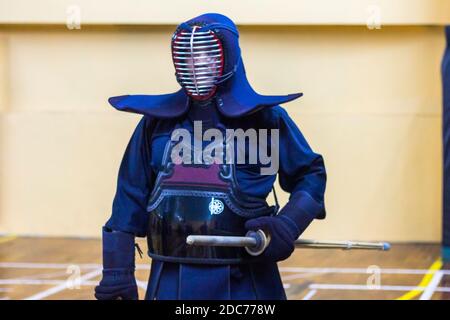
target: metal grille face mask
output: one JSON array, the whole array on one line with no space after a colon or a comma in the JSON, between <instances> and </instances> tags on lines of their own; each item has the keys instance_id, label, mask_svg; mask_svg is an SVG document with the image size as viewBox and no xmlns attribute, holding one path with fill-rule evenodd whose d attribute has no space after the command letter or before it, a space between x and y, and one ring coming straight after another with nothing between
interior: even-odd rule
<instances>
[{"instance_id":1,"label":"metal grille face mask","mask_svg":"<svg viewBox=\"0 0 450 320\"><path fill-rule=\"evenodd\" d=\"M177 80L182 87L187 91L188 95L197 100L205 100L213 96L217 88L217 84L223 80L224 60L224 56L222 44L220 40L214 32L210 30L204 31L196 31L200 26L193 26L191 31L185 30L181 30L173 36L172 43L172 55L175 68Z\"/></svg>"}]
</instances>

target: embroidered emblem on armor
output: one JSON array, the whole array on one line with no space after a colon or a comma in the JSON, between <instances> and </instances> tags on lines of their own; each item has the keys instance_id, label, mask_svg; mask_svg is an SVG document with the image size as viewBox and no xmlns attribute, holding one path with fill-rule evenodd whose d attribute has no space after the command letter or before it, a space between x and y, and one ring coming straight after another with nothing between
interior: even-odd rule
<instances>
[{"instance_id":1,"label":"embroidered emblem on armor","mask_svg":"<svg viewBox=\"0 0 450 320\"><path fill-rule=\"evenodd\" d=\"M209 204L209 210L211 215L214 215L222 213L224 209L224 205L223 202L217 199L212 198L210 203Z\"/></svg>"}]
</instances>

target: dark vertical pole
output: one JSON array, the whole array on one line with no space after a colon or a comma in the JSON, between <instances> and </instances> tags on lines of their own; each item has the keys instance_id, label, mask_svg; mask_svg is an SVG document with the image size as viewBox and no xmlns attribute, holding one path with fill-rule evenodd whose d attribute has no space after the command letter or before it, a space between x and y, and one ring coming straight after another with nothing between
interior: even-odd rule
<instances>
[{"instance_id":1,"label":"dark vertical pole","mask_svg":"<svg viewBox=\"0 0 450 320\"><path fill-rule=\"evenodd\" d=\"M445 262L450 262L450 26L445 27L446 41L446 47L442 63L443 100L443 229L442 246L443 244L442 255Z\"/></svg>"}]
</instances>

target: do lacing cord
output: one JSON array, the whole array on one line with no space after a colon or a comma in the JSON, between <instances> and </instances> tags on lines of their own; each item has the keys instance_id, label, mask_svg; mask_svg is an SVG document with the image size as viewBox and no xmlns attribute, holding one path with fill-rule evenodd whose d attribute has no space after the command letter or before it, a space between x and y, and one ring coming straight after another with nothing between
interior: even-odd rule
<instances>
[{"instance_id":1,"label":"do lacing cord","mask_svg":"<svg viewBox=\"0 0 450 320\"><path fill-rule=\"evenodd\" d=\"M139 255L142 260L143 256L143 252L140 247L138 243L133 244L135 245L136 250L137 250Z\"/></svg>"}]
</instances>

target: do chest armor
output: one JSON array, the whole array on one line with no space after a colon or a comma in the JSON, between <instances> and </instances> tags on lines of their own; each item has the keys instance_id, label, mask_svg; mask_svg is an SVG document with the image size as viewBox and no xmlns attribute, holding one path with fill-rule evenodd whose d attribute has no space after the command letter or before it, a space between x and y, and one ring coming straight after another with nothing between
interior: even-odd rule
<instances>
[{"instance_id":1,"label":"do chest armor","mask_svg":"<svg viewBox=\"0 0 450 320\"><path fill-rule=\"evenodd\" d=\"M265 200L245 195L240 192L235 173L235 164L193 164L173 163L170 156L174 143L169 140L164 152L161 171L158 173L154 187L148 203L149 221L147 238L149 251L149 255L153 258L165 261L193 263L238 263L255 260L243 248L213 247L195 247L186 245L186 239L188 235L243 236L246 232L244 225L247 220L256 217L275 213L275 207L269 206Z\"/></svg>"}]
</instances>

